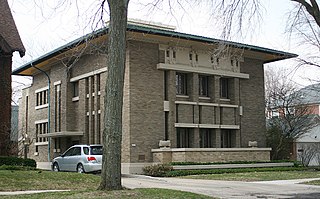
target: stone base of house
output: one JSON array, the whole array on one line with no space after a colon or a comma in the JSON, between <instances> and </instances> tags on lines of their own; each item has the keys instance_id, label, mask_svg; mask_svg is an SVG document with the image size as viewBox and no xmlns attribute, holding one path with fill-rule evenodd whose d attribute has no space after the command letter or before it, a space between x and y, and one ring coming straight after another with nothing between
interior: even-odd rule
<instances>
[{"instance_id":1,"label":"stone base of house","mask_svg":"<svg viewBox=\"0 0 320 199\"><path fill-rule=\"evenodd\" d=\"M51 170L51 162L37 162L37 169L47 170Z\"/></svg>"},{"instance_id":2,"label":"stone base of house","mask_svg":"<svg viewBox=\"0 0 320 199\"><path fill-rule=\"evenodd\" d=\"M153 164L154 163L121 163L121 173L124 174L141 174L143 173L143 169L145 166L149 166Z\"/></svg>"},{"instance_id":3,"label":"stone base of house","mask_svg":"<svg viewBox=\"0 0 320 199\"><path fill-rule=\"evenodd\" d=\"M270 154L271 148L162 148L158 149L152 149L153 157L153 163L159 163L164 164L172 162L220 162L243 161L270 161Z\"/></svg>"}]
</instances>

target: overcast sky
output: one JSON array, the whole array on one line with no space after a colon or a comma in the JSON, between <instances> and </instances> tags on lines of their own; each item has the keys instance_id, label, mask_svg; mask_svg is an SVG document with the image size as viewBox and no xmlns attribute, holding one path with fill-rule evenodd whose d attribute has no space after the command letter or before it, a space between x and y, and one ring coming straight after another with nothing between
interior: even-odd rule
<instances>
[{"instance_id":1,"label":"overcast sky","mask_svg":"<svg viewBox=\"0 0 320 199\"><path fill-rule=\"evenodd\" d=\"M98 9L99 1L77 0L78 4L74 3L70 4L69 1L17 0L8 0L10 7L22 40L26 50L26 56L21 59L15 52L13 62L13 68L16 68L34 59L91 31L97 23L97 20L92 21L93 16ZM193 34L217 38L220 36L220 28L214 23L215 19L209 13L208 7L202 6L184 5L185 11L180 8L169 10L165 5L161 8L152 10L144 5L149 0L131 0L129 5L129 18L134 18L149 21L153 21L176 26L178 31ZM307 53L309 49L300 48L294 40L290 42L285 30L288 14L293 7L293 3L289 0L262 0L263 5L262 14L262 21L251 26L248 32L254 34L248 34L246 38L233 36L232 40L254 45L295 53L300 55ZM295 74L294 81L304 85L311 84L306 78L318 78L315 74L320 73L320 69L309 67L290 73ZM291 60L289 61L280 61L267 65L267 67L280 68L285 68L291 71L295 67L296 63ZM68 2L58 7L55 5L50 5L50 2ZM107 10L104 14L103 20L107 20L108 15ZM14 81L22 81L15 77L14 77ZM71 0L72 3L77 1Z\"/></svg>"}]
</instances>

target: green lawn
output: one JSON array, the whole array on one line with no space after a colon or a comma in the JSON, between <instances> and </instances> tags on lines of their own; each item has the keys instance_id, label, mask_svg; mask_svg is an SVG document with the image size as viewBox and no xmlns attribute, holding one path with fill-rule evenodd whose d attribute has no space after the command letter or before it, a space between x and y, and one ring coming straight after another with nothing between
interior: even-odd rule
<instances>
[{"instance_id":1,"label":"green lawn","mask_svg":"<svg viewBox=\"0 0 320 199\"><path fill-rule=\"evenodd\" d=\"M20 171L0 170L0 191L9 191L32 190L51 190L55 189L64 190L69 189L73 191L62 192L46 193L12 196L0 196L2 198L53 198L51 199L60 198L107 198L114 199L123 198L146 199L153 198L158 199L167 198L182 199L186 198L191 199L207 199L211 197L202 195L179 191L162 189L137 189L131 190L109 191L96 191L100 181L100 176L88 174L83 174L64 172L36 171Z\"/></svg>"},{"instance_id":2,"label":"green lawn","mask_svg":"<svg viewBox=\"0 0 320 199\"><path fill-rule=\"evenodd\" d=\"M215 174L201 175L197 175L187 176L181 177L184 178L199 179L216 180L220 180L241 181L261 181L282 180L298 179L311 178L320 178L320 172L318 171L311 171L307 170L309 171L281 171L263 172L259 172L237 173Z\"/></svg>"},{"instance_id":3,"label":"green lawn","mask_svg":"<svg viewBox=\"0 0 320 199\"><path fill-rule=\"evenodd\" d=\"M207 196L187 192L164 189L135 189L133 190L108 191L79 191L63 192L45 193L25 195L11 196L1 196L1 198L8 199L14 199L18 198L25 199L40 199L47 198L45 199L67 198L73 198L80 199L95 198L120 199L118 198L125 199L170 199L207 199L212 198Z\"/></svg>"}]
</instances>

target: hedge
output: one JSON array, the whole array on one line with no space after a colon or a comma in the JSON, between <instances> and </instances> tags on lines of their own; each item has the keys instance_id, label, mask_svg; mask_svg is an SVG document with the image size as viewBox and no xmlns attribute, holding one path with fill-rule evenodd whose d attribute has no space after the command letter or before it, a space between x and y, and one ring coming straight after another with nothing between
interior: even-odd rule
<instances>
[{"instance_id":1,"label":"hedge","mask_svg":"<svg viewBox=\"0 0 320 199\"><path fill-rule=\"evenodd\" d=\"M175 170L169 171L164 174L164 176L169 177L185 176L190 175L194 175L213 174L234 173L254 172L259 172L278 171L296 171L307 170L307 168L305 167L277 167L271 168L273 167L269 167L267 168L242 168L222 169L218 169L198 170Z\"/></svg>"},{"instance_id":2,"label":"hedge","mask_svg":"<svg viewBox=\"0 0 320 199\"><path fill-rule=\"evenodd\" d=\"M17 166L24 166L36 168L36 161L32 159L27 159L15 157L8 157L0 156L0 166L4 165Z\"/></svg>"},{"instance_id":3,"label":"hedge","mask_svg":"<svg viewBox=\"0 0 320 199\"><path fill-rule=\"evenodd\" d=\"M300 165L300 163L296 161L288 160L274 160L270 161L239 161L221 162L174 162L168 163L173 166L184 165L211 165L228 164L246 164L263 163L278 163L289 162L293 162L294 164L294 166L296 166Z\"/></svg>"}]
</instances>

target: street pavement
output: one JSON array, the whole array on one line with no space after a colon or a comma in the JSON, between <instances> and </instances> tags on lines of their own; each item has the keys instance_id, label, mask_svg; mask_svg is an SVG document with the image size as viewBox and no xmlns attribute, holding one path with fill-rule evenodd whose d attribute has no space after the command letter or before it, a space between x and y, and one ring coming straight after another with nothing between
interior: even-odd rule
<instances>
[{"instance_id":1,"label":"street pavement","mask_svg":"<svg viewBox=\"0 0 320 199\"><path fill-rule=\"evenodd\" d=\"M270 199L287 198L316 199L320 198L320 186L316 186L300 184L299 183L314 180L320 180L320 178L312 179L289 180L281 181L252 182L227 181L209 180L188 179L174 178L158 178L135 175L127 176L122 179L123 186L130 188L162 188L187 191L219 198L236 199L247 199L266 198Z\"/></svg>"}]
</instances>

